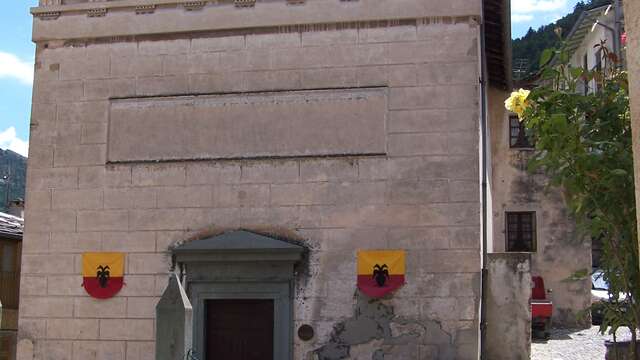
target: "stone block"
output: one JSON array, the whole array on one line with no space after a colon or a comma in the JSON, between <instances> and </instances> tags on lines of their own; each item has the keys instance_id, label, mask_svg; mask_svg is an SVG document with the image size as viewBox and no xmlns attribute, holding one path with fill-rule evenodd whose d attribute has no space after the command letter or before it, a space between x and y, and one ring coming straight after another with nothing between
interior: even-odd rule
<instances>
[{"instance_id":1,"label":"stone block","mask_svg":"<svg viewBox=\"0 0 640 360\"><path fill-rule=\"evenodd\" d=\"M417 27L414 25L403 25L401 26L373 27L368 28L364 27L358 30L358 43L383 43L392 42L413 41L417 41Z\"/></svg>"},{"instance_id":2,"label":"stone block","mask_svg":"<svg viewBox=\"0 0 640 360\"><path fill-rule=\"evenodd\" d=\"M270 66L270 69L274 70L293 69L301 69L301 65L303 60L305 49L301 48L287 48L283 49L277 48L275 49L271 49L268 54L268 58Z\"/></svg>"},{"instance_id":3,"label":"stone block","mask_svg":"<svg viewBox=\"0 0 640 360\"><path fill-rule=\"evenodd\" d=\"M78 170L78 186L81 188L93 188L114 187L131 186L131 168L127 166L110 166L106 167L102 166L94 166L90 167L80 167Z\"/></svg>"},{"instance_id":4,"label":"stone block","mask_svg":"<svg viewBox=\"0 0 640 360\"><path fill-rule=\"evenodd\" d=\"M271 205L311 205L334 204L381 204L385 202L385 182L362 182L354 183L343 182L339 183L314 183L271 185Z\"/></svg>"},{"instance_id":5,"label":"stone block","mask_svg":"<svg viewBox=\"0 0 640 360\"><path fill-rule=\"evenodd\" d=\"M477 108L479 100L479 95L477 90L477 86L466 85L448 85L446 86L411 87L395 88L390 89L389 102L389 108L393 110L414 109L445 108L449 109L466 108Z\"/></svg>"},{"instance_id":6,"label":"stone block","mask_svg":"<svg viewBox=\"0 0 640 360\"><path fill-rule=\"evenodd\" d=\"M47 282L52 284L52 286L47 288L47 294L55 296L86 296L86 293L82 285L83 281L83 278L81 274L76 274L72 275L47 275Z\"/></svg>"},{"instance_id":7,"label":"stone block","mask_svg":"<svg viewBox=\"0 0 640 360\"><path fill-rule=\"evenodd\" d=\"M360 66L356 68L356 75L358 86L368 87L379 86L386 86L389 84L388 77L388 68L384 66Z\"/></svg>"},{"instance_id":8,"label":"stone block","mask_svg":"<svg viewBox=\"0 0 640 360\"><path fill-rule=\"evenodd\" d=\"M59 76L60 80L96 79L105 78L109 76L110 60L108 54L92 51L83 56L64 56L60 65Z\"/></svg>"},{"instance_id":9,"label":"stone block","mask_svg":"<svg viewBox=\"0 0 640 360\"><path fill-rule=\"evenodd\" d=\"M114 79L88 80L84 81L84 99L89 100L105 100L111 97L130 97L136 95L136 80L133 78L116 78Z\"/></svg>"},{"instance_id":10,"label":"stone block","mask_svg":"<svg viewBox=\"0 0 640 360\"><path fill-rule=\"evenodd\" d=\"M386 70L388 79L388 85L393 87L412 86L417 86L417 73L416 66L411 64L407 65L391 65L387 66Z\"/></svg>"},{"instance_id":11,"label":"stone block","mask_svg":"<svg viewBox=\"0 0 640 360\"><path fill-rule=\"evenodd\" d=\"M61 123L57 123L56 128L55 144L57 147L64 146L70 146L79 145L81 142L82 127L82 123L59 122Z\"/></svg>"},{"instance_id":12,"label":"stone block","mask_svg":"<svg viewBox=\"0 0 640 360\"><path fill-rule=\"evenodd\" d=\"M480 232L479 228L473 227L463 227L459 228L455 228L451 230L452 236L450 240L450 245L452 249L461 248L469 248L478 249L481 243Z\"/></svg>"},{"instance_id":13,"label":"stone block","mask_svg":"<svg viewBox=\"0 0 640 360\"><path fill-rule=\"evenodd\" d=\"M132 181L134 186L168 186L185 185L186 169L184 165L141 165L133 168Z\"/></svg>"},{"instance_id":14,"label":"stone block","mask_svg":"<svg viewBox=\"0 0 640 360\"><path fill-rule=\"evenodd\" d=\"M76 215L75 211L69 210L34 210L28 209L25 214L25 227L31 232L65 231L70 232L76 230Z\"/></svg>"},{"instance_id":15,"label":"stone block","mask_svg":"<svg viewBox=\"0 0 640 360\"><path fill-rule=\"evenodd\" d=\"M393 133L432 132L461 131L473 131L477 130L478 116L477 111L464 109L453 110L422 109L424 110L415 110L393 111L389 112L389 131Z\"/></svg>"},{"instance_id":16,"label":"stone block","mask_svg":"<svg viewBox=\"0 0 640 360\"><path fill-rule=\"evenodd\" d=\"M89 145L67 146L57 146L55 151L54 160L54 164L56 167L79 166L85 166L105 164L106 160L106 146L101 144L99 145Z\"/></svg>"},{"instance_id":17,"label":"stone block","mask_svg":"<svg viewBox=\"0 0 640 360\"><path fill-rule=\"evenodd\" d=\"M317 31L306 31L301 33L302 47L317 46L355 44L358 42L358 30L346 28L345 29L341 29Z\"/></svg>"},{"instance_id":18,"label":"stone block","mask_svg":"<svg viewBox=\"0 0 640 360\"><path fill-rule=\"evenodd\" d=\"M214 164L205 162L188 164L186 168L186 183L189 185L212 184L222 184L235 183L240 180L241 172L240 164L230 163L224 163Z\"/></svg>"},{"instance_id":19,"label":"stone block","mask_svg":"<svg viewBox=\"0 0 640 360\"><path fill-rule=\"evenodd\" d=\"M72 190L62 190L54 189L52 192L53 209L98 209L102 208L103 202L103 194L101 190L94 189Z\"/></svg>"},{"instance_id":20,"label":"stone block","mask_svg":"<svg viewBox=\"0 0 640 360\"><path fill-rule=\"evenodd\" d=\"M239 35L237 36L205 37L193 38L191 42L191 53L204 52L213 52L244 49L245 45L245 35Z\"/></svg>"},{"instance_id":21,"label":"stone block","mask_svg":"<svg viewBox=\"0 0 640 360\"><path fill-rule=\"evenodd\" d=\"M188 53L190 49L191 45L191 39L176 39L174 40L142 41L138 42L138 50L139 54L144 55L148 55L152 56L174 54L181 54Z\"/></svg>"},{"instance_id":22,"label":"stone block","mask_svg":"<svg viewBox=\"0 0 640 360\"><path fill-rule=\"evenodd\" d=\"M149 296L149 294L155 294L155 277L152 275L138 275L126 274L126 281L127 285L123 287L120 293L121 296L131 297L132 296Z\"/></svg>"},{"instance_id":23,"label":"stone block","mask_svg":"<svg viewBox=\"0 0 640 360\"><path fill-rule=\"evenodd\" d=\"M104 101L95 101L79 102L80 98L76 98L76 102L60 104L57 107L57 122L60 124L81 123L90 122L98 122L107 123L108 119L108 102Z\"/></svg>"},{"instance_id":24,"label":"stone block","mask_svg":"<svg viewBox=\"0 0 640 360\"><path fill-rule=\"evenodd\" d=\"M106 123L98 122L92 122L90 123L86 123L82 125L81 144L106 144L108 132L108 128Z\"/></svg>"},{"instance_id":25,"label":"stone block","mask_svg":"<svg viewBox=\"0 0 640 360\"><path fill-rule=\"evenodd\" d=\"M125 360L125 341L74 341L73 346L73 360Z\"/></svg>"},{"instance_id":26,"label":"stone block","mask_svg":"<svg viewBox=\"0 0 640 360\"><path fill-rule=\"evenodd\" d=\"M149 231L143 231L139 232L102 232L102 249L105 251L114 252L112 251L131 253L136 252L154 252L156 247L156 237L155 232Z\"/></svg>"},{"instance_id":27,"label":"stone block","mask_svg":"<svg viewBox=\"0 0 640 360\"><path fill-rule=\"evenodd\" d=\"M237 92L247 91L246 83L242 72L236 72L232 73L224 73L202 74L192 74L188 76L189 86L189 92L199 94L212 93Z\"/></svg>"},{"instance_id":28,"label":"stone block","mask_svg":"<svg viewBox=\"0 0 640 360\"><path fill-rule=\"evenodd\" d=\"M47 340L40 340L35 342L34 359L45 359L49 360L58 359L72 359L72 341L68 340L63 341Z\"/></svg>"},{"instance_id":29,"label":"stone block","mask_svg":"<svg viewBox=\"0 0 640 360\"><path fill-rule=\"evenodd\" d=\"M280 48L301 47L301 34L297 32L293 32L291 33L258 34L246 36L246 48Z\"/></svg>"},{"instance_id":30,"label":"stone block","mask_svg":"<svg viewBox=\"0 0 640 360\"><path fill-rule=\"evenodd\" d=\"M445 203L422 205L420 213L420 223L423 225L478 225L480 220L480 207L479 202L474 202L470 203Z\"/></svg>"},{"instance_id":31,"label":"stone block","mask_svg":"<svg viewBox=\"0 0 640 360\"><path fill-rule=\"evenodd\" d=\"M138 341L134 342L130 341L131 342L127 342L126 351L126 360L155 360L155 342L148 342Z\"/></svg>"},{"instance_id":32,"label":"stone block","mask_svg":"<svg viewBox=\"0 0 640 360\"><path fill-rule=\"evenodd\" d=\"M96 339L98 336L98 319L47 319L47 339L64 339L68 340L89 339Z\"/></svg>"},{"instance_id":33,"label":"stone block","mask_svg":"<svg viewBox=\"0 0 640 360\"><path fill-rule=\"evenodd\" d=\"M156 306L160 298L154 297L131 297L127 299L127 318L155 318L155 314Z\"/></svg>"},{"instance_id":34,"label":"stone block","mask_svg":"<svg viewBox=\"0 0 640 360\"><path fill-rule=\"evenodd\" d=\"M130 230L182 230L184 227L185 216L184 215L184 209L149 209L145 210L130 210Z\"/></svg>"},{"instance_id":35,"label":"stone block","mask_svg":"<svg viewBox=\"0 0 640 360\"><path fill-rule=\"evenodd\" d=\"M427 250L419 252L419 256L421 269L419 270L429 273L449 273L478 272L480 261L480 253L475 250Z\"/></svg>"},{"instance_id":36,"label":"stone block","mask_svg":"<svg viewBox=\"0 0 640 360\"><path fill-rule=\"evenodd\" d=\"M31 209L35 209L46 210L51 208L51 190L33 190L35 191L30 191L26 193L26 198L25 205Z\"/></svg>"},{"instance_id":37,"label":"stone block","mask_svg":"<svg viewBox=\"0 0 640 360\"><path fill-rule=\"evenodd\" d=\"M33 168L53 168L53 161L54 147L49 145L42 145L40 146L32 146L29 148L29 152L28 156L29 160L29 166Z\"/></svg>"},{"instance_id":38,"label":"stone block","mask_svg":"<svg viewBox=\"0 0 640 360\"><path fill-rule=\"evenodd\" d=\"M346 181L352 181L357 179L358 175L358 162L354 159L321 159L317 160L300 161L300 180L304 182Z\"/></svg>"},{"instance_id":39,"label":"stone block","mask_svg":"<svg viewBox=\"0 0 640 360\"><path fill-rule=\"evenodd\" d=\"M44 276L22 276L20 279L20 294L24 296L46 295L47 291L47 278Z\"/></svg>"},{"instance_id":40,"label":"stone block","mask_svg":"<svg viewBox=\"0 0 640 360\"><path fill-rule=\"evenodd\" d=\"M477 132L451 132L446 135L448 146L448 153L452 155L462 155L477 154L478 152L479 141Z\"/></svg>"},{"instance_id":41,"label":"stone block","mask_svg":"<svg viewBox=\"0 0 640 360\"><path fill-rule=\"evenodd\" d=\"M301 83L303 88L333 88L352 87L356 87L358 83L357 80L357 68L324 68L322 69L318 69L304 70L302 73L302 79Z\"/></svg>"},{"instance_id":42,"label":"stone block","mask_svg":"<svg viewBox=\"0 0 640 360\"><path fill-rule=\"evenodd\" d=\"M46 319L35 319L21 318L20 321L20 330L22 338L41 339L46 338Z\"/></svg>"},{"instance_id":43,"label":"stone block","mask_svg":"<svg viewBox=\"0 0 640 360\"><path fill-rule=\"evenodd\" d=\"M291 183L298 182L299 178L299 163L295 161L278 160L271 162L262 162L244 163L242 166L241 181L245 183Z\"/></svg>"},{"instance_id":44,"label":"stone block","mask_svg":"<svg viewBox=\"0 0 640 360\"><path fill-rule=\"evenodd\" d=\"M22 248L22 254L35 254L44 252L48 250L50 235L50 231L40 232L35 231L31 231L28 227L23 235Z\"/></svg>"},{"instance_id":45,"label":"stone block","mask_svg":"<svg viewBox=\"0 0 640 360\"><path fill-rule=\"evenodd\" d=\"M418 134L415 133L411 134L392 134L388 136L388 154L391 156L404 156L427 155L446 155L448 151L447 138L445 134L437 133L426 133Z\"/></svg>"},{"instance_id":46,"label":"stone block","mask_svg":"<svg viewBox=\"0 0 640 360\"><path fill-rule=\"evenodd\" d=\"M389 204L415 204L438 203L448 202L449 198L449 184L447 180L430 180L426 181L410 180L395 180L388 184Z\"/></svg>"},{"instance_id":47,"label":"stone block","mask_svg":"<svg viewBox=\"0 0 640 360\"><path fill-rule=\"evenodd\" d=\"M100 340L125 340L129 341L138 340L154 340L154 321L151 319L100 319Z\"/></svg>"},{"instance_id":48,"label":"stone block","mask_svg":"<svg viewBox=\"0 0 640 360\"><path fill-rule=\"evenodd\" d=\"M186 73L193 74L204 74L213 73L220 70L220 53L197 53L188 55L186 64L184 64L182 59L177 59L174 57L167 58L165 62L165 74L182 74ZM174 59L177 61L170 61Z\"/></svg>"},{"instance_id":49,"label":"stone block","mask_svg":"<svg viewBox=\"0 0 640 360\"><path fill-rule=\"evenodd\" d=\"M265 207L269 205L270 193L270 188L268 184L258 184L252 185L249 184L245 185L213 186L212 203L212 207Z\"/></svg>"},{"instance_id":50,"label":"stone block","mask_svg":"<svg viewBox=\"0 0 640 360\"><path fill-rule=\"evenodd\" d=\"M68 298L60 297L43 297L21 296L20 299L20 318L28 318L32 317L39 318L45 317L46 318L52 317L53 318L70 318L73 314L73 304Z\"/></svg>"},{"instance_id":51,"label":"stone block","mask_svg":"<svg viewBox=\"0 0 640 360\"><path fill-rule=\"evenodd\" d=\"M276 71L272 70L270 71L253 71L244 73L244 80L246 87L249 91L258 91L281 90L299 89L302 88L302 77L300 72L296 70L282 70Z\"/></svg>"},{"instance_id":52,"label":"stone block","mask_svg":"<svg viewBox=\"0 0 640 360\"><path fill-rule=\"evenodd\" d=\"M155 208L157 205L157 190L154 188L117 188L113 189L104 189L104 209L120 209Z\"/></svg>"},{"instance_id":53,"label":"stone block","mask_svg":"<svg viewBox=\"0 0 640 360\"><path fill-rule=\"evenodd\" d=\"M445 85L462 84L469 84L471 85L478 84L479 79L478 70L478 64L475 60L471 62L437 63L431 63L419 64L417 67L417 73L418 83L421 85L428 85L441 84Z\"/></svg>"},{"instance_id":54,"label":"stone block","mask_svg":"<svg viewBox=\"0 0 640 360\"><path fill-rule=\"evenodd\" d=\"M449 156L450 161L446 165L447 169L448 177L452 179L478 179L479 163L477 156Z\"/></svg>"},{"instance_id":55,"label":"stone block","mask_svg":"<svg viewBox=\"0 0 640 360\"><path fill-rule=\"evenodd\" d=\"M211 186L192 186L188 187L165 187L157 189L158 205L159 208L175 208L210 207L212 203L212 190Z\"/></svg>"},{"instance_id":56,"label":"stone block","mask_svg":"<svg viewBox=\"0 0 640 360\"><path fill-rule=\"evenodd\" d=\"M420 227L418 228L392 228L387 231L388 243L396 247L404 249L449 249L452 229L440 227Z\"/></svg>"},{"instance_id":57,"label":"stone block","mask_svg":"<svg viewBox=\"0 0 640 360\"><path fill-rule=\"evenodd\" d=\"M82 81L76 80L70 81L58 81L51 83L49 87L42 90L45 91L53 91L50 95L52 102L60 103L61 102L71 102L76 101L83 98L84 94L84 85ZM40 87L37 88L40 90Z\"/></svg>"},{"instance_id":58,"label":"stone block","mask_svg":"<svg viewBox=\"0 0 640 360\"><path fill-rule=\"evenodd\" d=\"M127 317L126 310L127 312L127 299L119 296L103 300L97 299L87 296L75 298L73 302L74 306L74 313L76 318L122 318Z\"/></svg>"},{"instance_id":59,"label":"stone block","mask_svg":"<svg viewBox=\"0 0 640 360\"><path fill-rule=\"evenodd\" d=\"M476 181L470 180L456 180L450 182L450 201L457 202L472 202L477 201L480 197L480 189L477 179Z\"/></svg>"},{"instance_id":60,"label":"stone block","mask_svg":"<svg viewBox=\"0 0 640 360\"><path fill-rule=\"evenodd\" d=\"M124 78L140 76L157 76L163 74L163 60L166 61L167 57L159 56L153 55L155 56L111 56L111 68L110 72L112 77L120 77Z\"/></svg>"},{"instance_id":61,"label":"stone block","mask_svg":"<svg viewBox=\"0 0 640 360\"><path fill-rule=\"evenodd\" d=\"M37 169L29 168L28 185L29 190L67 189L78 188L78 168L68 168Z\"/></svg>"},{"instance_id":62,"label":"stone block","mask_svg":"<svg viewBox=\"0 0 640 360\"><path fill-rule=\"evenodd\" d=\"M127 258L129 273L132 274L164 274L170 269L170 260L167 254L163 253L150 253L148 254L129 254Z\"/></svg>"},{"instance_id":63,"label":"stone block","mask_svg":"<svg viewBox=\"0 0 640 360\"><path fill-rule=\"evenodd\" d=\"M72 233L56 232L51 234L51 238L49 244L49 251L52 253L78 253L87 251L91 252L100 251L101 247L101 234L97 232Z\"/></svg>"},{"instance_id":64,"label":"stone block","mask_svg":"<svg viewBox=\"0 0 640 360\"><path fill-rule=\"evenodd\" d=\"M87 210L85 211L79 211L77 220L78 226L78 231L110 231L127 230L129 222L128 212L124 210L113 210L93 211Z\"/></svg>"},{"instance_id":65,"label":"stone block","mask_svg":"<svg viewBox=\"0 0 640 360\"><path fill-rule=\"evenodd\" d=\"M185 76L179 76L171 75L169 76L139 77L136 84L136 95L141 96L172 95L188 93L188 78Z\"/></svg>"}]
</instances>

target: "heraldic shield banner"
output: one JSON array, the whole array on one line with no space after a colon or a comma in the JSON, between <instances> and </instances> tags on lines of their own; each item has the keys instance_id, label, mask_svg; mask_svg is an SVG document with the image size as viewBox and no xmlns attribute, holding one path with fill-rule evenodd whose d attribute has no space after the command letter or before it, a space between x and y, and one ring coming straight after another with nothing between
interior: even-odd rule
<instances>
[{"instance_id":1,"label":"heraldic shield banner","mask_svg":"<svg viewBox=\"0 0 640 360\"><path fill-rule=\"evenodd\" d=\"M358 288L366 295L373 298L379 298L395 290L404 285L405 281L405 251L401 250L371 250L369 251L358 251L358 262L357 266L358 270L357 279Z\"/></svg>"},{"instance_id":2,"label":"heraldic shield banner","mask_svg":"<svg viewBox=\"0 0 640 360\"><path fill-rule=\"evenodd\" d=\"M108 252L103 252L99 253L84 253L82 258L83 266L83 286L88 294L94 298L103 299L111 298L119 292L123 285L124 261L124 253Z\"/></svg>"}]
</instances>

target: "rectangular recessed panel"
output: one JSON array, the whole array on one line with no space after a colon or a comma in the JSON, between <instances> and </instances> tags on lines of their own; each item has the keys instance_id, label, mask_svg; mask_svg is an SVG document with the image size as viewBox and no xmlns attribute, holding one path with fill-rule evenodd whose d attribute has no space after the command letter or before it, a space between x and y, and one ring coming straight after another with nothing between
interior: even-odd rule
<instances>
[{"instance_id":1,"label":"rectangular recessed panel","mask_svg":"<svg viewBox=\"0 0 640 360\"><path fill-rule=\"evenodd\" d=\"M387 91L382 88L368 88L233 94L121 99L111 101L108 149L109 162L241 158L381 154L386 152L386 140L385 122L387 110Z\"/></svg>"}]
</instances>

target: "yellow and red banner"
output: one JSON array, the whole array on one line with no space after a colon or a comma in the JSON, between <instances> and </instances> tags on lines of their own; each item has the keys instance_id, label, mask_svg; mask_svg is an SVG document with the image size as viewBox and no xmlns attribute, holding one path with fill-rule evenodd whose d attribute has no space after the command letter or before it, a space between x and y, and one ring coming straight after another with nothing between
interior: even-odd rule
<instances>
[{"instance_id":1,"label":"yellow and red banner","mask_svg":"<svg viewBox=\"0 0 640 360\"><path fill-rule=\"evenodd\" d=\"M124 253L114 252L102 252L98 253L84 253L82 257L83 271L83 286L88 294L94 298L105 299L115 296L121 289L123 285L124 263Z\"/></svg>"},{"instance_id":2,"label":"yellow and red banner","mask_svg":"<svg viewBox=\"0 0 640 360\"><path fill-rule=\"evenodd\" d=\"M364 250L357 253L357 271L357 282L359 290L371 298L379 298L395 290L404 285L405 281L405 250Z\"/></svg>"}]
</instances>

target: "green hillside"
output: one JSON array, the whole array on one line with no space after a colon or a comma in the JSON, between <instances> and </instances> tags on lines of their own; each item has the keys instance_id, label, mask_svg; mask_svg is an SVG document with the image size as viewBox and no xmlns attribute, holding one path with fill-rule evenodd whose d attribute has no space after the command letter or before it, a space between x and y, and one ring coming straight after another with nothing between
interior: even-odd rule
<instances>
[{"instance_id":1,"label":"green hillside","mask_svg":"<svg viewBox=\"0 0 640 360\"><path fill-rule=\"evenodd\" d=\"M536 73L539 68L539 59L541 54L544 49L557 45L559 41L554 31L558 27L562 29L563 36L568 35L572 28L579 18L582 12L593 8L605 5L610 4L612 0L590 0L586 1L581 1L577 3L572 13L567 15L555 22L541 27L536 30L530 28L524 37L512 40L513 71L515 80L523 78L532 73Z\"/></svg>"},{"instance_id":2,"label":"green hillside","mask_svg":"<svg viewBox=\"0 0 640 360\"><path fill-rule=\"evenodd\" d=\"M12 200L18 198L25 199L26 174L27 160L28 159L10 150L6 150L0 149L0 211L6 211L7 204L7 200Z\"/></svg>"}]
</instances>

